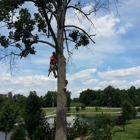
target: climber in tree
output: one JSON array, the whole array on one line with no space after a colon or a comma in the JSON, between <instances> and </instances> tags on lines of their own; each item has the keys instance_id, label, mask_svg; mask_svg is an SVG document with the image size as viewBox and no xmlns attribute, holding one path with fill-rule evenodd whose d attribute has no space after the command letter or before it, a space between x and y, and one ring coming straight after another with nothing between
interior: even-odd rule
<instances>
[{"instance_id":1,"label":"climber in tree","mask_svg":"<svg viewBox=\"0 0 140 140\"><path fill-rule=\"evenodd\" d=\"M50 58L50 66L48 70L49 71L48 76L50 75L51 71L53 71L54 77L57 78L58 77L56 73L57 69L57 61L56 54L57 53L53 52L51 57Z\"/></svg>"}]
</instances>

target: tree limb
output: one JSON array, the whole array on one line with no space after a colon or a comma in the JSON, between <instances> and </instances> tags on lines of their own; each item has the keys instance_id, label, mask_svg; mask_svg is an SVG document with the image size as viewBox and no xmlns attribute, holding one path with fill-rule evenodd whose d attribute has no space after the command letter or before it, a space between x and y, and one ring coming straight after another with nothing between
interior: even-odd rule
<instances>
[{"instance_id":1,"label":"tree limb","mask_svg":"<svg viewBox=\"0 0 140 140\"><path fill-rule=\"evenodd\" d=\"M55 49L55 45L54 45L49 42L42 40L37 40L37 42L43 43L47 44L51 46Z\"/></svg>"},{"instance_id":2,"label":"tree limb","mask_svg":"<svg viewBox=\"0 0 140 140\"><path fill-rule=\"evenodd\" d=\"M89 35L86 31L81 28L74 25L65 25L66 28L70 28L68 27L72 28L76 28L80 30L85 34L86 34L91 41L95 44L95 43L91 37L92 36L96 36L94 35Z\"/></svg>"}]
</instances>

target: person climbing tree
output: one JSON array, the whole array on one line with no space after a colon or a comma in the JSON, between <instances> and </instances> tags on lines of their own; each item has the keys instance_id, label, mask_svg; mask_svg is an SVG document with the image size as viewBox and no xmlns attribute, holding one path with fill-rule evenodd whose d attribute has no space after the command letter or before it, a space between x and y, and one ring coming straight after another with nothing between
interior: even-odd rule
<instances>
[{"instance_id":1,"label":"person climbing tree","mask_svg":"<svg viewBox=\"0 0 140 140\"><path fill-rule=\"evenodd\" d=\"M57 53L53 52L51 57L50 58L50 66L48 70L49 71L48 76L50 75L51 71L53 71L54 77L57 78L57 73L56 75L57 67L57 61L56 54Z\"/></svg>"}]
</instances>

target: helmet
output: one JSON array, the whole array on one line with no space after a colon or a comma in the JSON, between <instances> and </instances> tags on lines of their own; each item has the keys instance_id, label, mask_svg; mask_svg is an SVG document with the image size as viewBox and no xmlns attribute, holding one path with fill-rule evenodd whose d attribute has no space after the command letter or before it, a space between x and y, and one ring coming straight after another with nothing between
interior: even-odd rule
<instances>
[{"instance_id":1,"label":"helmet","mask_svg":"<svg viewBox=\"0 0 140 140\"><path fill-rule=\"evenodd\" d=\"M54 52L51 53L54 55L56 55L56 53Z\"/></svg>"}]
</instances>

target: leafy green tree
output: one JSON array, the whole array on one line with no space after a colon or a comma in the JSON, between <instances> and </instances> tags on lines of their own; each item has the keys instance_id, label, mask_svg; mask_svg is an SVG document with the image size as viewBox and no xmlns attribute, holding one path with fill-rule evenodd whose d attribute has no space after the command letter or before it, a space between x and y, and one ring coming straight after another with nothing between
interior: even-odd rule
<instances>
[{"instance_id":1,"label":"leafy green tree","mask_svg":"<svg viewBox=\"0 0 140 140\"><path fill-rule=\"evenodd\" d=\"M122 115L117 117L116 120L116 125L121 126L122 126L123 130L124 131L125 131L125 127L127 119L127 118L123 113Z\"/></svg>"},{"instance_id":2,"label":"leafy green tree","mask_svg":"<svg viewBox=\"0 0 140 140\"><path fill-rule=\"evenodd\" d=\"M83 138L88 135L88 130L90 129L90 125L86 122L83 121L78 118L74 120L74 124L71 126L72 125L68 125L67 130L68 130L67 134L68 132L68 140L73 140L80 137L81 139L85 139Z\"/></svg>"},{"instance_id":3,"label":"leafy green tree","mask_svg":"<svg viewBox=\"0 0 140 140\"><path fill-rule=\"evenodd\" d=\"M132 118L135 118L137 114L137 112L135 108L129 101L125 100L124 100L121 105L122 109L122 114L126 116L128 121L129 120Z\"/></svg>"},{"instance_id":4,"label":"leafy green tree","mask_svg":"<svg viewBox=\"0 0 140 140\"><path fill-rule=\"evenodd\" d=\"M99 127L93 125L90 130L90 133L88 133L92 135L85 140L112 140L112 137L114 133L112 130L112 127L111 126L107 126L106 129L101 128L97 128Z\"/></svg>"},{"instance_id":5,"label":"leafy green tree","mask_svg":"<svg viewBox=\"0 0 140 140\"><path fill-rule=\"evenodd\" d=\"M2 95L4 94L0 94L0 110L1 108L2 107L4 102L7 98L6 96L8 96L6 94Z\"/></svg>"},{"instance_id":6,"label":"leafy green tree","mask_svg":"<svg viewBox=\"0 0 140 140\"><path fill-rule=\"evenodd\" d=\"M35 44L40 45L38 44L43 43L47 46L48 45L53 48L56 52L58 60L57 59L58 65L57 69L58 73L57 104L56 128L56 140L67 140L66 131L66 105L67 107L65 89L64 91L66 76L66 63L64 53L64 49L67 48L68 55L71 55L70 49L68 45L70 42L74 43L74 48L77 49L82 46L87 46L90 42L95 43L93 39L94 34L90 35L83 29L71 23L71 25L67 25L65 21L66 19L67 12L72 9L78 11L76 16L79 20L79 15L85 18L90 24L89 28L94 27L94 23L90 19L90 14L95 13L101 9L104 9L110 11L110 0L103 1L95 0L92 9L89 9L89 11L84 11L82 6L86 6L79 1L67 0L15 0L11 1L5 0L0 0L0 22L4 23L5 27L9 32L8 36L7 33L2 35L0 33L0 39L1 49L4 55L0 56L0 60L9 57L10 59L10 66L11 70L13 69L15 62L16 57L22 58L26 57L31 54L32 55L36 55ZM31 14L30 9L24 8L24 4L27 4L32 2L33 6L38 10L31 11L35 13ZM118 0L114 0L115 5L119 4ZM48 38L52 38L53 44L50 40L50 43ZM47 38L42 37L41 34L45 35ZM54 27L53 21L57 25ZM16 15L16 20L14 20L15 18Z\"/></svg>"},{"instance_id":7,"label":"leafy green tree","mask_svg":"<svg viewBox=\"0 0 140 140\"><path fill-rule=\"evenodd\" d=\"M112 130L115 124L115 121L113 117L107 114L103 114L103 112L101 115L97 115L95 118L94 124L91 126L89 134L92 136L87 139L89 140L111 140L112 138L113 132Z\"/></svg>"},{"instance_id":8,"label":"leafy green tree","mask_svg":"<svg viewBox=\"0 0 140 140\"><path fill-rule=\"evenodd\" d=\"M75 109L78 113L80 109L80 107L78 106L76 106Z\"/></svg>"},{"instance_id":9,"label":"leafy green tree","mask_svg":"<svg viewBox=\"0 0 140 140\"><path fill-rule=\"evenodd\" d=\"M100 108L97 106L95 108L96 113L97 112L98 112Z\"/></svg>"},{"instance_id":10,"label":"leafy green tree","mask_svg":"<svg viewBox=\"0 0 140 140\"><path fill-rule=\"evenodd\" d=\"M79 97L80 101L86 105L87 106L89 106L91 102L95 100L96 98L96 92L91 89L87 89L87 90L81 92Z\"/></svg>"},{"instance_id":11,"label":"leafy green tree","mask_svg":"<svg viewBox=\"0 0 140 140\"><path fill-rule=\"evenodd\" d=\"M17 122L21 123L19 122L23 121L21 119L23 115L25 109L26 101L26 99L28 98L23 95L18 94L13 96L15 104L18 114L17 118Z\"/></svg>"},{"instance_id":12,"label":"leafy green tree","mask_svg":"<svg viewBox=\"0 0 140 140\"><path fill-rule=\"evenodd\" d=\"M96 114L94 123L98 128L102 128L105 129L108 125L113 127L115 125L115 121L113 117L109 114L105 114L103 113L98 115L97 116Z\"/></svg>"},{"instance_id":13,"label":"leafy green tree","mask_svg":"<svg viewBox=\"0 0 140 140\"><path fill-rule=\"evenodd\" d=\"M31 91L26 101L25 111L24 115L25 129L27 131L27 135L30 140L36 140L38 137L39 136L41 137L40 133L39 135L41 129L42 131L44 130L45 133L46 131L44 129L45 129L44 122L44 118L43 120L44 114L41 108L41 104L39 98L34 90L32 93Z\"/></svg>"},{"instance_id":14,"label":"leafy green tree","mask_svg":"<svg viewBox=\"0 0 140 140\"><path fill-rule=\"evenodd\" d=\"M7 140L7 136L10 131L11 133L12 128L13 129L15 122L17 113L16 112L14 108L15 107L11 101L10 100L6 100L3 105L0 111L0 131L4 133L5 133L5 140Z\"/></svg>"},{"instance_id":15,"label":"leafy green tree","mask_svg":"<svg viewBox=\"0 0 140 140\"><path fill-rule=\"evenodd\" d=\"M67 107L70 107L71 101L71 91L66 90L68 91L66 91L67 97Z\"/></svg>"},{"instance_id":16,"label":"leafy green tree","mask_svg":"<svg viewBox=\"0 0 140 140\"><path fill-rule=\"evenodd\" d=\"M57 93L53 91L48 91L46 95L45 93L45 96L43 98L43 106L45 107L49 107L56 106L56 95Z\"/></svg>"},{"instance_id":17,"label":"leafy green tree","mask_svg":"<svg viewBox=\"0 0 140 140\"><path fill-rule=\"evenodd\" d=\"M67 107L67 111L70 112L71 108L69 107Z\"/></svg>"},{"instance_id":18,"label":"leafy green tree","mask_svg":"<svg viewBox=\"0 0 140 140\"><path fill-rule=\"evenodd\" d=\"M85 110L86 107L85 104L82 103L81 105L81 109L84 110Z\"/></svg>"}]
</instances>

